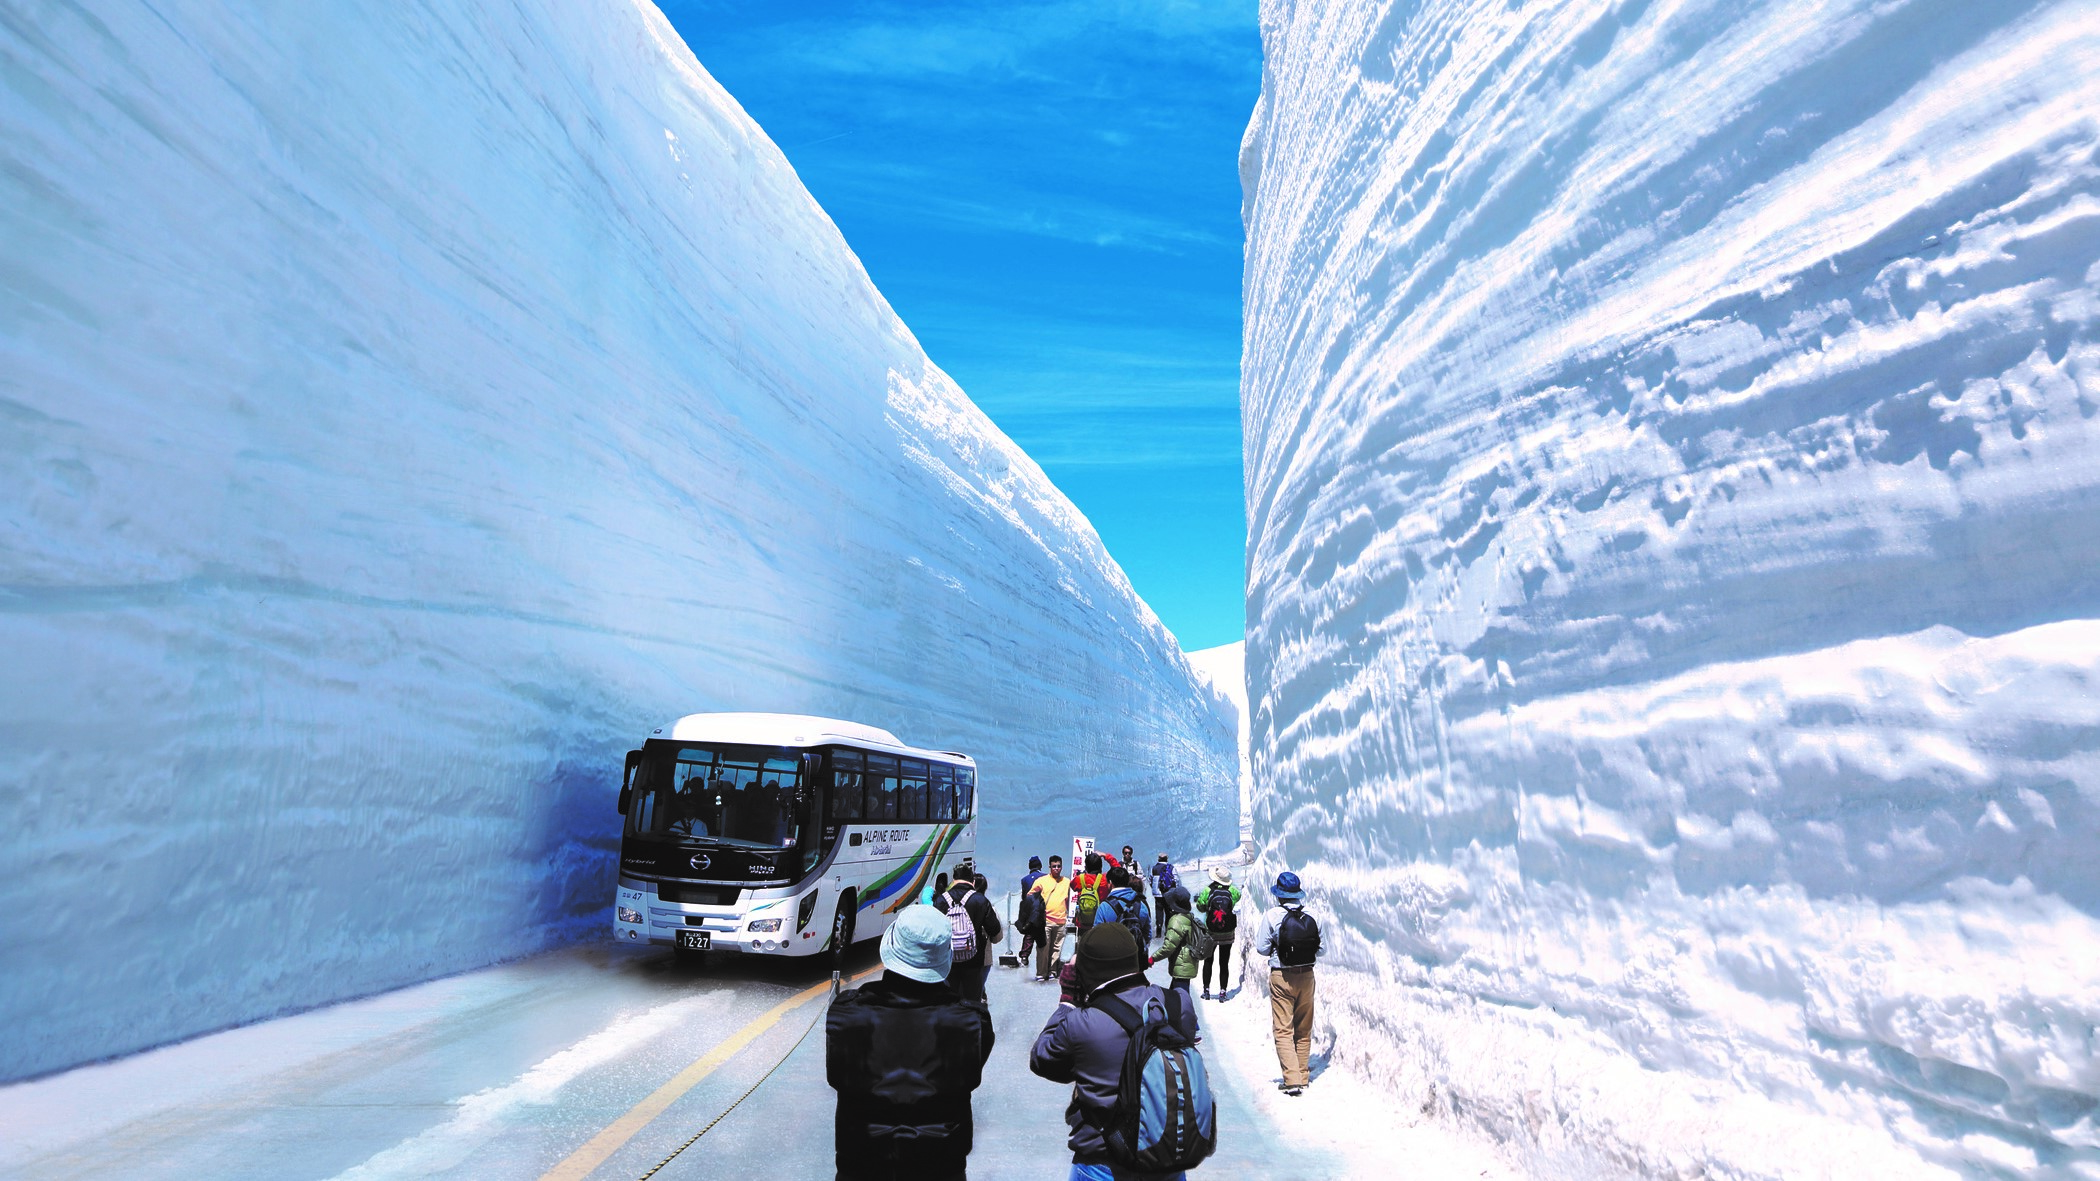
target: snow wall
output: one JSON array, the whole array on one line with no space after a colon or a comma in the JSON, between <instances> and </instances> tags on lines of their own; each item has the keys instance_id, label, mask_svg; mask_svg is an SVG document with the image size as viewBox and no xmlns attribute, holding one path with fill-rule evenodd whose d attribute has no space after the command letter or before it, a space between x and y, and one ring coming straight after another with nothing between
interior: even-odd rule
<instances>
[{"instance_id":1,"label":"snow wall","mask_svg":"<svg viewBox=\"0 0 2100 1181\"><path fill-rule=\"evenodd\" d=\"M1111 794L1129 803L1117 842L1228 845L1236 822L1233 728L1078 512L924 355L779 153L646 2L236 5L184 0L156 6L47 7L0 23L0 652L0 1079L25 1075L581 939L609 938L620 756L670 717L707 709L809 711L862 720L982 760L981 849L1002 879L1017 848L1065 848L1076 820L1044 802Z\"/></svg>"},{"instance_id":2,"label":"snow wall","mask_svg":"<svg viewBox=\"0 0 2100 1181\"><path fill-rule=\"evenodd\" d=\"M1242 153L1249 229L1244 380L1250 534L1247 659L1258 836L1266 862L1305 872L1333 929L1322 1048L1393 1083L1398 1111L1471 1121L1549 1177L2100 1177L2100 460L2100 4L2067 2L1420 1L1265 0L1266 83Z\"/></svg>"},{"instance_id":3,"label":"snow wall","mask_svg":"<svg viewBox=\"0 0 2100 1181\"><path fill-rule=\"evenodd\" d=\"M1188 659L1199 675L1207 679L1217 693L1236 729L1240 770L1240 835L1244 843L1252 838L1251 796L1252 788L1248 750L1249 733L1245 691L1244 641L1187 653Z\"/></svg>"}]
</instances>

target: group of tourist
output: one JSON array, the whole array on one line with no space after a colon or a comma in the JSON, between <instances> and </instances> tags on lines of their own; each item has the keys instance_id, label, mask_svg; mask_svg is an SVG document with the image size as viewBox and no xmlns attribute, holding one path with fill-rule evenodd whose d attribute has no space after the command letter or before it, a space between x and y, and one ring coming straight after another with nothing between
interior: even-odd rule
<instances>
[{"instance_id":1,"label":"group of tourist","mask_svg":"<svg viewBox=\"0 0 2100 1181\"><path fill-rule=\"evenodd\" d=\"M1215 1149L1215 1113L1202 1060L1193 982L1201 975L1203 1000L1229 1000L1241 894L1228 868L1214 868L1192 897L1164 852L1146 871L1133 870L1134 850L1125 845L1121 857L1089 850L1070 878L1060 856L1030 858L1015 928L1023 938L1019 964L1037 983L1058 982L1060 997L1029 1053L1031 1071L1072 1088L1066 1114L1072 1181L1174 1181ZM927 1181L964 1178L973 1135L970 1101L995 1042L985 991L994 944L1006 936L982 876L965 861L920 905L905 907L880 939L881 978L837 997L827 1021L827 1078L837 1091L836 1160L839 1181L899 1178ZM1315 962L1323 953L1317 921L1304 911L1304 887L1295 873L1282 872L1249 950L1268 960L1272 1024L1284 1094L1297 1096L1309 1085ZM1168 965L1168 986L1153 985L1146 972L1161 961ZM1172 1119L1155 1118L1164 1103Z\"/></svg>"}]
</instances>

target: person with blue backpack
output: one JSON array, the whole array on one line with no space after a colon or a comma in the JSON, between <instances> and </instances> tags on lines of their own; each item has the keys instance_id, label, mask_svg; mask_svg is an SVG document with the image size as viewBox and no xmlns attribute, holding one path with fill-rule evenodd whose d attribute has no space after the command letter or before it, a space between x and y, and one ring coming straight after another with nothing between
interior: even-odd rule
<instances>
[{"instance_id":1,"label":"person with blue backpack","mask_svg":"<svg viewBox=\"0 0 2100 1181\"><path fill-rule=\"evenodd\" d=\"M1152 922L1150 909L1142 895L1136 890L1136 876L1120 866L1109 870L1108 878L1111 889L1097 911L1097 921L1112 921L1120 923L1129 929L1141 952L1148 946Z\"/></svg>"},{"instance_id":2,"label":"person with blue backpack","mask_svg":"<svg viewBox=\"0 0 2100 1181\"><path fill-rule=\"evenodd\" d=\"M1040 1077L1073 1086L1066 1114L1072 1160L1068 1181L1180 1181L1217 1148L1216 1110L1203 1060L1196 1048L1195 1010L1182 990L1160 988L1145 979L1139 944L1121 922L1096 923L1080 940L1075 958L1077 995L1053 1012L1030 1052L1030 1069Z\"/></svg>"},{"instance_id":3,"label":"person with blue backpack","mask_svg":"<svg viewBox=\"0 0 2100 1181\"><path fill-rule=\"evenodd\" d=\"M1296 873L1284 870L1270 889L1277 904L1265 913L1255 941L1255 953L1269 957L1269 988L1272 1005L1272 1030L1283 1076L1280 1085L1286 1095L1299 1096L1310 1082L1309 1063L1314 1014L1314 964L1324 952L1318 922L1303 910L1303 884Z\"/></svg>"}]
</instances>

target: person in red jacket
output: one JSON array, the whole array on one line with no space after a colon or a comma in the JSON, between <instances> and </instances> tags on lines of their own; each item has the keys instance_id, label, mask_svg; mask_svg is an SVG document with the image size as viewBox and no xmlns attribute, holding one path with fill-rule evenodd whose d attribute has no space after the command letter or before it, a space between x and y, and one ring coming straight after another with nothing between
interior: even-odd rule
<instances>
[{"instance_id":1,"label":"person in red jacket","mask_svg":"<svg viewBox=\"0 0 2100 1181\"><path fill-rule=\"evenodd\" d=\"M1092 926L1099 903L1107 898L1111 888L1103 869L1103 853L1090 851L1083 862L1085 871L1072 877L1070 911L1076 932L1082 936Z\"/></svg>"}]
</instances>

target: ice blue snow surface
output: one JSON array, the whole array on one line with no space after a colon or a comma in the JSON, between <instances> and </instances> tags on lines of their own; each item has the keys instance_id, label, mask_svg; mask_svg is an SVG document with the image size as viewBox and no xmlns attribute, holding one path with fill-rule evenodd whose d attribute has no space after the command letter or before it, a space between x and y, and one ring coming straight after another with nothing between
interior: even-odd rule
<instances>
[{"instance_id":1,"label":"ice blue snow surface","mask_svg":"<svg viewBox=\"0 0 2100 1181\"><path fill-rule=\"evenodd\" d=\"M1257 840L1308 879L1337 936L1320 990L1336 1053L1401 1088L1396 1110L1472 1120L1559 1176L2100 1176L2100 330L2100 4L2060 0L1375 2L1265 0L1265 88L1242 154L1249 226L1244 391L1250 524L1248 670Z\"/></svg>"},{"instance_id":2,"label":"ice blue snow surface","mask_svg":"<svg viewBox=\"0 0 2100 1181\"><path fill-rule=\"evenodd\" d=\"M1233 731L1072 504L926 358L767 138L705 74L647 1L241 5L184 0L160 5L39 6L0 20L0 646L0 1078L16 1077L605 932L620 754L673 716L708 708L823 712L982 760L985 849L1054 848L1076 831L1064 800L1119 799L1121 822L1093 835L1168 847L1229 844L1235 821Z\"/></svg>"}]
</instances>

